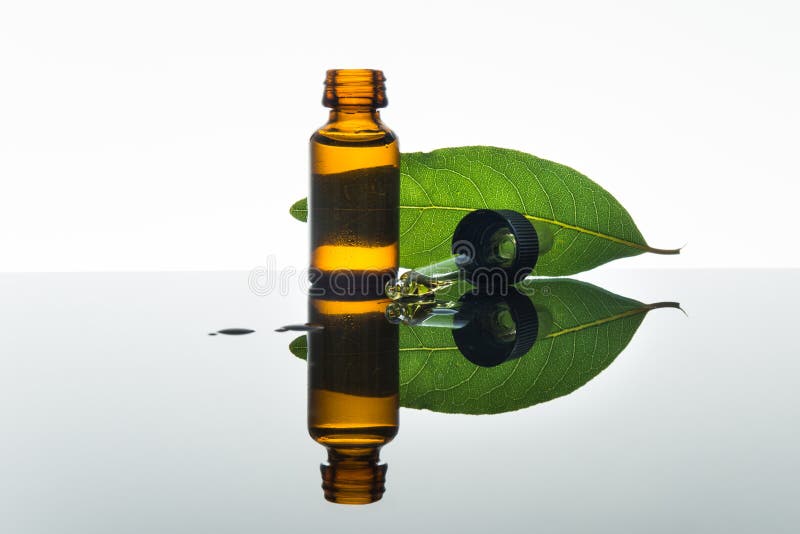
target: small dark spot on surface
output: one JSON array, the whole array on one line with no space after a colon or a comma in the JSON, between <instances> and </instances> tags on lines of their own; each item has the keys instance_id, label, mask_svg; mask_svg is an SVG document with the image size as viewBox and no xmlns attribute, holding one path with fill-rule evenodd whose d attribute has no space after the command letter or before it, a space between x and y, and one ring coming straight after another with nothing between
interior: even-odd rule
<instances>
[{"instance_id":1,"label":"small dark spot on surface","mask_svg":"<svg viewBox=\"0 0 800 534\"><path fill-rule=\"evenodd\" d=\"M254 330L241 328L232 328L228 329L218 330L218 334L231 335L245 335L250 334L255 332Z\"/></svg>"},{"instance_id":2,"label":"small dark spot on surface","mask_svg":"<svg viewBox=\"0 0 800 534\"><path fill-rule=\"evenodd\" d=\"M227 329L223 329L216 332L209 333L208 336L215 336L218 334L236 336L245 335L250 334L255 332L254 330L242 328L229 328Z\"/></svg>"}]
</instances>

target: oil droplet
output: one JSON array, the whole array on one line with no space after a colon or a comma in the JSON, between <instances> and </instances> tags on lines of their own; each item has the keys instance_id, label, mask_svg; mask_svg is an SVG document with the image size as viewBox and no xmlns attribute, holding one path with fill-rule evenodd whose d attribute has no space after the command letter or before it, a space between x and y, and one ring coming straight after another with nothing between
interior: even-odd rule
<instances>
[{"instance_id":1,"label":"oil droplet","mask_svg":"<svg viewBox=\"0 0 800 534\"><path fill-rule=\"evenodd\" d=\"M226 335L231 335L235 336L244 335L250 334L255 332L254 330L241 328L230 328L228 329L224 329L220 330L216 333L212 333L211 335L221 334Z\"/></svg>"},{"instance_id":2,"label":"oil droplet","mask_svg":"<svg viewBox=\"0 0 800 534\"><path fill-rule=\"evenodd\" d=\"M321 330L325 328L321 325L307 323L305 324L298 324L286 325L276 329L275 332L298 331L305 331L307 332Z\"/></svg>"}]
</instances>

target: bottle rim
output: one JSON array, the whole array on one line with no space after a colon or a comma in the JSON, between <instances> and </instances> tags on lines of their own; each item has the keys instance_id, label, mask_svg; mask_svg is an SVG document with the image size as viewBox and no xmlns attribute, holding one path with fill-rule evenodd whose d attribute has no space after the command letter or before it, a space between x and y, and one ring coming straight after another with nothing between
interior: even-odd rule
<instances>
[{"instance_id":1,"label":"bottle rim","mask_svg":"<svg viewBox=\"0 0 800 534\"><path fill-rule=\"evenodd\" d=\"M331 69L326 72L325 87L322 102L324 106L332 108L345 107L358 107L379 108L386 107L388 103L385 90L385 82L386 78L381 70L371 69Z\"/></svg>"}]
</instances>

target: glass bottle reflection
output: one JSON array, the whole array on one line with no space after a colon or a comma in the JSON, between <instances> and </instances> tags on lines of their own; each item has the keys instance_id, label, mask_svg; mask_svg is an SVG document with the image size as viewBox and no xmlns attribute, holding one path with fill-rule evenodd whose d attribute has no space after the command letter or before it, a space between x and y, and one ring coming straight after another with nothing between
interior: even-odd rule
<instances>
[{"instance_id":1,"label":"glass bottle reflection","mask_svg":"<svg viewBox=\"0 0 800 534\"><path fill-rule=\"evenodd\" d=\"M311 297L309 301L309 322L316 327L308 333L308 368L309 372L308 429L313 439L327 448L329 461L321 466L324 495L328 501L345 504L366 504L379 500L385 489L386 463L380 463L379 450L397 434L399 421L399 347L398 326L387 321L384 314L389 300L339 300Z\"/></svg>"}]
</instances>

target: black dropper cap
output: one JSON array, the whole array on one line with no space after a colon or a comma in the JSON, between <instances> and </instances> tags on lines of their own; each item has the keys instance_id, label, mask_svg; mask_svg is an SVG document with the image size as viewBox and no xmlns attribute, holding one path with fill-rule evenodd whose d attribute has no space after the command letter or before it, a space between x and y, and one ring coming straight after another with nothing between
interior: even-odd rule
<instances>
[{"instance_id":1,"label":"black dropper cap","mask_svg":"<svg viewBox=\"0 0 800 534\"><path fill-rule=\"evenodd\" d=\"M492 367L525 355L533 346L537 338L539 326L537 312L531 300L513 287L504 295L468 292L459 299L462 304L455 320L466 320L467 324L461 328L452 331L455 343L464 357L474 364L484 367ZM493 321L497 312L502 309L507 310L510 314L515 326L514 336L498 336Z\"/></svg>"},{"instance_id":2,"label":"black dropper cap","mask_svg":"<svg viewBox=\"0 0 800 534\"><path fill-rule=\"evenodd\" d=\"M534 226L521 213L511 210L499 210L479 209L468 214L460 220L454 231L451 248L452 253L464 256L459 265L468 281L479 287L504 288L519 282L531 273L537 261L539 253L539 240ZM516 245L514 259L505 265L499 265L494 257L490 240L500 229L507 229L514 237Z\"/></svg>"}]
</instances>

